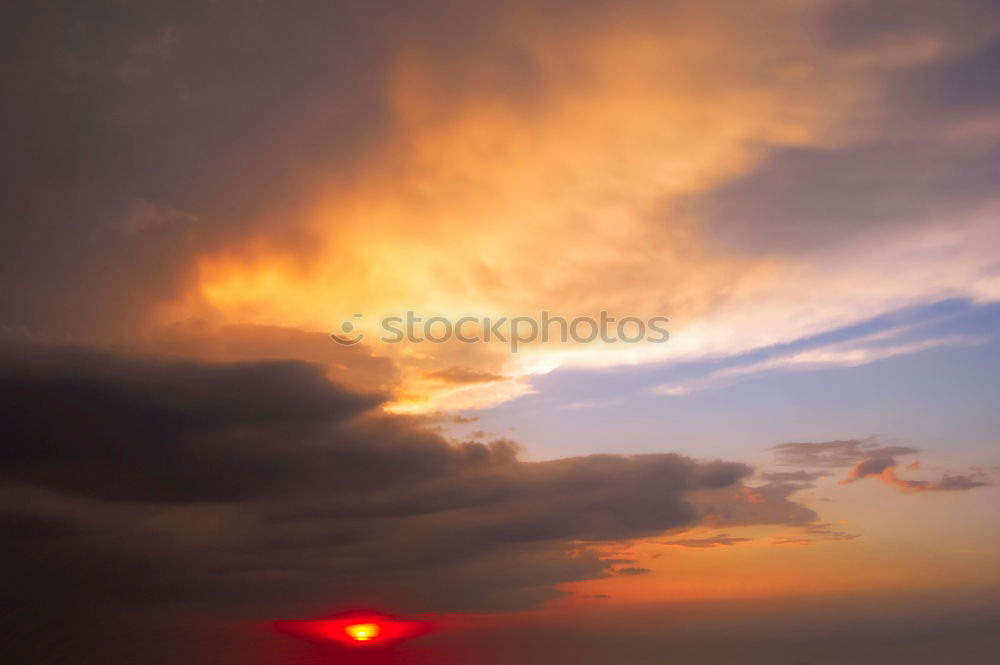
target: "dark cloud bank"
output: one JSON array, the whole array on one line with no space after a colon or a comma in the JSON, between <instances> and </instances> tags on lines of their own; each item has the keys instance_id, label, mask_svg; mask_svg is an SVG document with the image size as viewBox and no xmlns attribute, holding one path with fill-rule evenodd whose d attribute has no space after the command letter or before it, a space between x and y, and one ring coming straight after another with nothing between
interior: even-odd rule
<instances>
[{"instance_id":1,"label":"dark cloud bank","mask_svg":"<svg viewBox=\"0 0 1000 665\"><path fill-rule=\"evenodd\" d=\"M8 344L0 354L0 395L5 406L0 513L5 571L18 571L5 582L4 596L21 609L9 634L62 615L71 626L87 617L208 615L262 619L319 614L359 603L409 611L525 609L555 595L554 584L612 574L615 570L585 543L645 536L708 521L721 524L812 523L815 513L787 499L795 486L766 486L749 502L741 484L753 471L743 464L721 461L703 462L672 454L632 456L600 455L539 462L521 462L512 441L451 443L413 419L381 414L381 396L353 393L325 379L320 366L286 360L214 364L133 356L83 348ZM103 631L118 625L113 618L103 621Z\"/></svg>"}]
</instances>

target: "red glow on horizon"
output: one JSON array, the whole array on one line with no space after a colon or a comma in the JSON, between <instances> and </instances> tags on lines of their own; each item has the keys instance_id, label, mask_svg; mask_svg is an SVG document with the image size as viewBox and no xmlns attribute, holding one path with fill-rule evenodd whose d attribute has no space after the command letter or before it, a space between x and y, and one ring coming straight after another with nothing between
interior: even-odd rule
<instances>
[{"instance_id":1,"label":"red glow on horizon","mask_svg":"<svg viewBox=\"0 0 1000 665\"><path fill-rule=\"evenodd\" d=\"M335 643L350 647L362 647L387 646L428 633L431 625L425 621L402 620L376 612L349 612L325 618L309 620L287 620L277 621L273 624L278 631L304 639L326 643Z\"/></svg>"}]
</instances>

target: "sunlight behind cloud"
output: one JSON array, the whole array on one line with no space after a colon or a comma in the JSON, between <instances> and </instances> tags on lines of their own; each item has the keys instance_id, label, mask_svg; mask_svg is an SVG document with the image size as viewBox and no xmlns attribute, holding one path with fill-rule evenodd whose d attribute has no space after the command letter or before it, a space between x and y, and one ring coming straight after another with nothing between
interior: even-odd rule
<instances>
[{"instance_id":1,"label":"sunlight behind cloud","mask_svg":"<svg viewBox=\"0 0 1000 665\"><path fill-rule=\"evenodd\" d=\"M665 345L536 345L513 357L492 348L459 349L451 345L416 350L375 344L374 351L408 365L443 367L456 362L511 377L490 385L434 387L412 380L398 408L409 410L487 406L527 392L526 378L561 365L595 367L730 355L815 334L932 297L970 295L970 285L992 293L991 261L981 244L995 239L995 225L971 222L966 237L903 228L896 236L808 255L750 252L716 243L688 202L755 167L774 149L793 147L832 148L859 140L869 129L850 123L851 115L871 104L880 76L889 71L943 57L963 46L944 28L902 49L881 43L843 53L809 41L811 16L779 2L760 6L767 33L692 3L663 13L655 27L620 19L577 25L571 30L541 20L530 29L499 23L493 36L502 47L469 53L457 64L431 45L414 42L400 48L386 77L384 90L395 126L351 177L328 183L301 225L312 241L309 252L287 251L266 233L200 259L198 291L173 313L330 332L355 313L363 312L370 342L377 320L411 310L442 316L513 316L548 309L565 316L592 315L603 309L626 315L670 317L672 341ZM533 84L499 85L513 57L532 73ZM908 275L917 269L939 274L934 288L917 287Z\"/></svg>"}]
</instances>

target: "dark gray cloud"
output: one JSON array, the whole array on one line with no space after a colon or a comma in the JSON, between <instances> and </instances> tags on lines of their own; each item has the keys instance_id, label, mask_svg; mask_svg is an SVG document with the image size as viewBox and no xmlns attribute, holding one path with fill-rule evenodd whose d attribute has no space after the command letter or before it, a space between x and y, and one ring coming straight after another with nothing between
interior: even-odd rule
<instances>
[{"instance_id":1,"label":"dark gray cloud","mask_svg":"<svg viewBox=\"0 0 1000 665\"><path fill-rule=\"evenodd\" d=\"M83 349L15 346L0 349L0 361L4 368L0 394L8 408L5 419L8 442L2 454L3 478L102 499L145 501L184 502L253 498L302 481L304 475L335 474L338 460L310 447L309 435L342 422L381 402L379 398L349 394L329 383L315 366L289 361L218 365L133 358Z\"/></svg>"},{"instance_id":2,"label":"dark gray cloud","mask_svg":"<svg viewBox=\"0 0 1000 665\"><path fill-rule=\"evenodd\" d=\"M336 382L354 390L363 391L377 390L390 392L398 386L400 379L400 370L390 358L375 355L370 347L364 344L348 346L332 343L327 333L310 332L290 327L244 324L215 325L203 320L189 320L162 327L143 336L141 348L155 350L156 355L173 356L208 361L300 360L324 365L327 375Z\"/></svg>"},{"instance_id":3,"label":"dark gray cloud","mask_svg":"<svg viewBox=\"0 0 1000 665\"><path fill-rule=\"evenodd\" d=\"M117 326L153 298L178 291L190 279L194 252L219 247L279 214L286 221L300 213L318 177L339 178L381 134L387 111L382 94L383 74L394 47L380 9L368 9L352 3L299 0L289 3L196 2L136 3L101 0L83 3L53 1L4 3L3 11L4 113L0 119L0 172L6 185L0 195L3 228L0 323L91 336ZM288 223L274 242L307 254L310 244Z\"/></svg>"},{"instance_id":4,"label":"dark gray cloud","mask_svg":"<svg viewBox=\"0 0 1000 665\"><path fill-rule=\"evenodd\" d=\"M384 415L375 408L382 398L350 392L328 381L320 366L294 361L264 361L218 364L131 355L78 347L7 344L0 352L0 393L6 437L0 464L0 526L6 541L2 565L20 573L6 582L6 596L40 612L145 613L171 610L277 617L316 613L358 603L413 610L524 608L554 597L556 584L614 573L598 551L601 542L648 536L709 521L729 523L809 523L815 514L788 499L790 490L780 487L744 488L750 467L726 461L704 462L673 454L596 455L539 462L520 462L516 445L508 441L450 443L419 419Z\"/></svg>"}]
</instances>

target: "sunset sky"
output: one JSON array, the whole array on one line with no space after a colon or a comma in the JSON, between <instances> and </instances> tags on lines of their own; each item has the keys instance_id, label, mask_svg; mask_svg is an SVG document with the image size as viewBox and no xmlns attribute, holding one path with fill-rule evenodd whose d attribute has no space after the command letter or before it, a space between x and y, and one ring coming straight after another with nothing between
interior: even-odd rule
<instances>
[{"instance_id":1,"label":"sunset sky","mask_svg":"<svg viewBox=\"0 0 1000 665\"><path fill-rule=\"evenodd\" d=\"M752 0L209 1L39 1L4 4L0 356L5 446L0 471L4 593L15 609L2 617L15 665L315 665L349 663L432 665L985 665L1000 657L1000 9L989 0ZM381 322L410 313L455 322L520 317L666 319L667 341L525 341L385 341ZM360 610L428 622L415 639L365 652L301 638L273 626Z\"/></svg>"}]
</instances>

